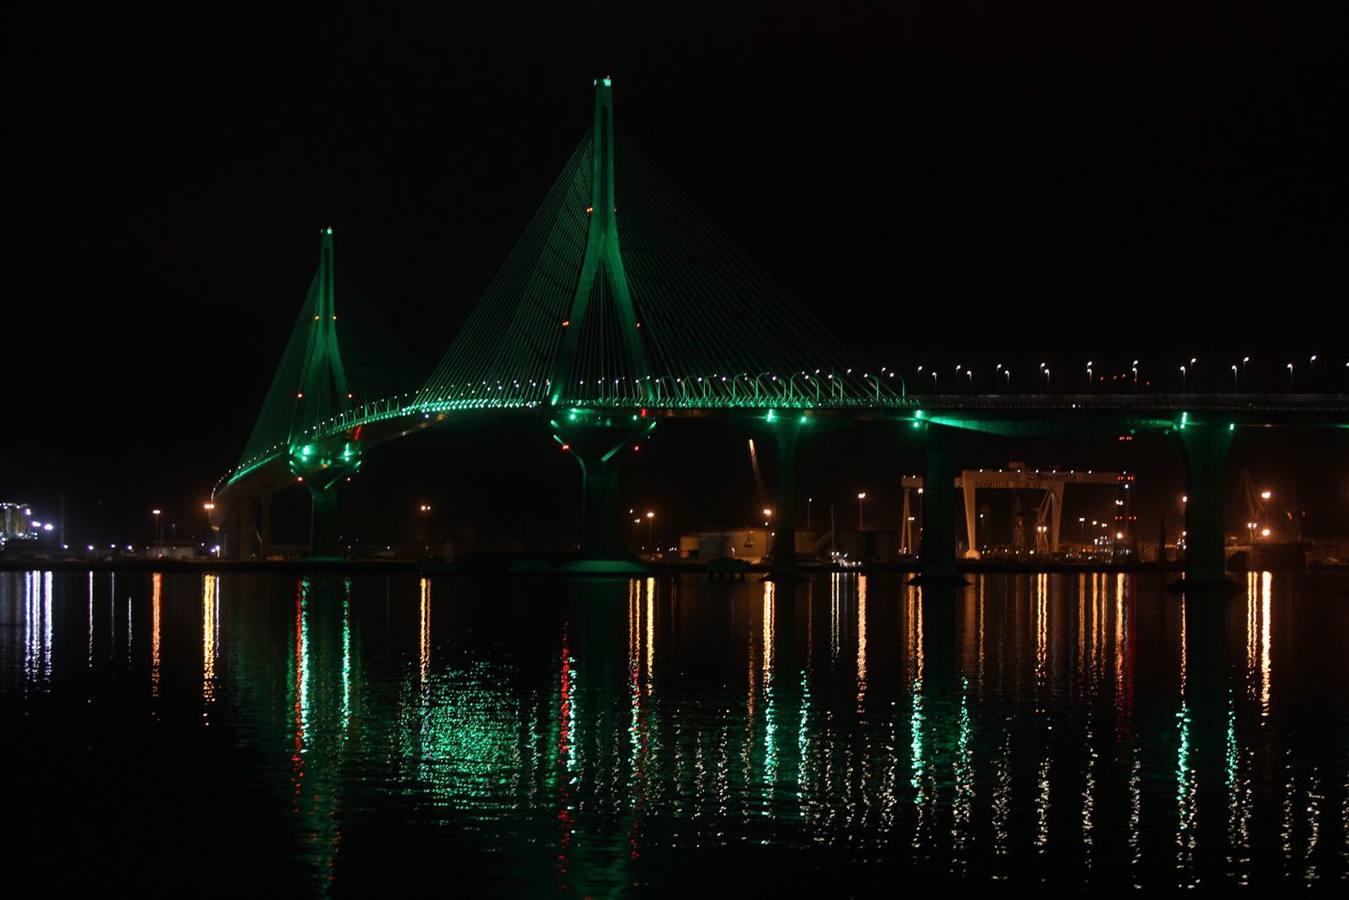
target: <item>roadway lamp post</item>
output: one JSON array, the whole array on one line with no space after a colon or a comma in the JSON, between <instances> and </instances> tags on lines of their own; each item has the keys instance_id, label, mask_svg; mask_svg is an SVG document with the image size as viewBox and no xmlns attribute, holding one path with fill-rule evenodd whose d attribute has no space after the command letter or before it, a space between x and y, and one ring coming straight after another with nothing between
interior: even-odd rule
<instances>
[{"instance_id":1,"label":"roadway lamp post","mask_svg":"<svg viewBox=\"0 0 1349 900\"><path fill-rule=\"evenodd\" d=\"M1233 385L1234 393L1239 392L1239 382L1238 378L1239 374L1239 370L1236 365L1232 365L1231 370L1233 377Z\"/></svg>"},{"instance_id":2,"label":"roadway lamp post","mask_svg":"<svg viewBox=\"0 0 1349 900\"><path fill-rule=\"evenodd\" d=\"M423 523L424 552L429 554L429 514L432 507L428 504L424 503L419 505L419 511L422 515Z\"/></svg>"},{"instance_id":3,"label":"roadway lamp post","mask_svg":"<svg viewBox=\"0 0 1349 900\"><path fill-rule=\"evenodd\" d=\"M653 533L655 512L650 510L645 513L648 524L648 543L651 544L653 553L655 549Z\"/></svg>"},{"instance_id":4,"label":"roadway lamp post","mask_svg":"<svg viewBox=\"0 0 1349 900\"><path fill-rule=\"evenodd\" d=\"M857 494L858 506L858 511L859 515L858 520L858 528L859 532L863 530L863 502L867 496L867 492L860 492Z\"/></svg>"},{"instance_id":5,"label":"roadway lamp post","mask_svg":"<svg viewBox=\"0 0 1349 900\"><path fill-rule=\"evenodd\" d=\"M203 504L203 508L206 514L208 529L208 535L214 530L211 524L210 517L212 512L215 508L214 502L207 501ZM217 545L220 542L216 541Z\"/></svg>"},{"instance_id":6,"label":"roadway lamp post","mask_svg":"<svg viewBox=\"0 0 1349 900\"><path fill-rule=\"evenodd\" d=\"M156 544L162 545L161 530L161 522L162 510L157 508L151 510L154 524L154 535Z\"/></svg>"}]
</instances>

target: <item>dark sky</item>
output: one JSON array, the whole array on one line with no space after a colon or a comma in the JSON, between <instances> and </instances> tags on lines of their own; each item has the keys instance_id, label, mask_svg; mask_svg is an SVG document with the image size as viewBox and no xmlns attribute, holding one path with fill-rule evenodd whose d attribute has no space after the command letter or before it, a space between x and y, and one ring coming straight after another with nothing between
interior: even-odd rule
<instances>
[{"instance_id":1,"label":"dark sky","mask_svg":"<svg viewBox=\"0 0 1349 900\"><path fill-rule=\"evenodd\" d=\"M0 312L9 414L0 444L0 494L51 507L63 491L89 531L139 528L150 505L172 506L186 520L218 474L236 461L316 262L318 227L335 227L345 309L371 313L428 367L448 343L588 124L592 77L613 74L619 131L630 134L772 273L858 351L893 365L1052 361L1066 372L1093 358L1116 368L1139 356L1159 375L1194 354L1215 382L1234 356L1253 355L1259 378L1313 352L1342 368L1348 343L1329 312L1346 294L1346 75L1337 28L1267 4L1100 4L1073 2L779 3L535 6L524 4L325 4L303 12L187 3L168 15L115 4L95 13L36 9L4 12L6 297ZM471 451L447 437L404 452L461 474L499 463L526 485L543 478L526 437L507 463L488 439ZM736 436L722 458L677 435L668 451L707 470L727 464L744 496L752 496ZM427 482L388 502L434 493L442 508L460 505L451 482ZM876 454L873 483L891 476ZM568 482L550 457L546 478ZM819 462L822 483L839 457ZM1081 466L1062 448L1044 453Z\"/></svg>"}]
</instances>

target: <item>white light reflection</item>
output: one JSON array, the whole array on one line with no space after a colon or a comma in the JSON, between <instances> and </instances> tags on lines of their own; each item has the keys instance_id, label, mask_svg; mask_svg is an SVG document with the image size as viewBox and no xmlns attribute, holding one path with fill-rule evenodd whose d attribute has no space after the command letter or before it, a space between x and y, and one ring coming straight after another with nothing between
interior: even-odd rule
<instances>
[{"instance_id":1,"label":"white light reflection","mask_svg":"<svg viewBox=\"0 0 1349 900\"><path fill-rule=\"evenodd\" d=\"M1272 572L1261 572L1261 611L1260 634L1261 651L1260 666L1260 699L1262 720L1268 720L1270 713L1271 685L1272 666L1271 659L1271 614Z\"/></svg>"},{"instance_id":2,"label":"white light reflection","mask_svg":"<svg viewBox=\"0 0 1349 900\"><path fill-rule=\"evenodd\" d=\"M973 767L973 752L971 748L971 719L968 700L969 686L968 678L962 676L956 752L953 770L954 796L952 803L952 846L953 852L952 873L964 877L968 864L967 854L975 795L975 785Z\"/></svg>"},{"instance_id":3,"label":"white light reflection","mask_svg":"<svg viewBox=\"0 0 1349 900\"><path fill-rule=\"evenodd\" d=\"M429 688L428 683L430 670L431 652L431 622L430 618L431 610L431 586L428 578L422 577L419 583L420 592L419 603L419 674L421 690L424 698Z\"/></svg>"},{"instance_id":4,"label":"white light reflection","mask_svg":"<svg viewBox=\"0 0 1349 900\"><path fill-rule=\"evenodd\" d=\"M1179 677L1180 706L1177 715L1178 738L1176 778L1177 826L1175 838L1176 848L1176 868L1180 886L1190 888L1197 886L1198 880L1194 867L1197 785L1191 759L1190 731L1192 720L1187 698L1187 599L1183 594L1180 603L1180 632Z\"/></svg>"},{"instance_id":5,"label":"white light reflection","mask_svg":"<svg viewBox=\"0 0 1349 900\"><path fill-rule=\"evenodd\" d=\"M922 593L922 587L909 586L907 590L908 612L906 619L906 650L911 663L910 689L911 695L910 722L910 787L914 792L915 818L912 845L916 850L924 844L927 802L925 752L925 732L923 692L924 667Z\"/></svg>"},{"instance_id":6,"label":"white light reflection","mask_svg":"<svg viewBox=\"0 0 1349 900\"><path fill-rule=\"evenodd\" d=\"M867 576L861 573L857 580L857 603L858 607L857 630L857 652L856 693L857 709L860 716L864 705L867 683Z\"/></svg>"},{"instance_id":7,"label":"white light reflection","mask_svg":"<svg viewBox=\"0 0 1349 900\"><path fill-rule=\"evenodd\" d=\"M93 585L94 575L91 570L88 574L87 615L87 668L92 669L94 616L93 611Z\"/></svg>"},{"instance_id":8,"label":"white light reflection","mask_svg":"<svg viewBox=\"0 0 1349 900\"><path fill-rule=\"evenodd\" d=\"M42 676L44 683L50 683L52 674L52 650L53 628L52 603L52 571L42 573Z\"/></svg>"},{"instance_id":9,"label":"white light reflection","mask_svg":"<svg viewBox=\"0 0 1349 900\"><path fill-rule=\"evenodd\" d=\"M777 776L776 721L776 707L773 681L775 653L775 586L773 581L765 581L763 595L762 645L762 681L764 696L764 752L763 795L762 815L769 815L772 810L772 799Z\"/></svg>"},{"instance_id":10,"label":"white light reflection","mask_svg":"<svg viewBox=\"0 0 1349 900\"><path fill-rule=\"evenodd\" d=\"M203 575L202 596L203 611L202 628L202 648L203 652L202 673L202 696L204 704L209 707L215 698L216 667L218 656L219 627L218 618L218 576L211 574ZM155 587L155 610L156 630L158 627L158 585ZM209 722L208 711L203 709L203 720Z\"/></svg>"}]
</instances>

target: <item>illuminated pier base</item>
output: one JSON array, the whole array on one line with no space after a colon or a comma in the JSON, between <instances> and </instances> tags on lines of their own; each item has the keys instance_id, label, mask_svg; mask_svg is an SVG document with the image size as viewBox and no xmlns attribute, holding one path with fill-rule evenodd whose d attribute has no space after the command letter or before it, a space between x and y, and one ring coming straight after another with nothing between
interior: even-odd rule
<instances>
[{"instance_id":1,"label":"illuminated pier base","mask_svg":"<svg viewBox=\"0 0 1349 900\"><path fill-rule=\"evenodd\" d=\"M1208 588L1235 589L1236 585L1226 575L1224 499L1227 457L1234 435L1234 427L1225 423L1199 423L1186 420L1178 430L1184 452L1186 467L1186 493L1185 578L1177 587L1201 589Z\"/></svg>"},{"instance_id":2,"label":"illuminated pier base","mask_svg":"<svg viewBox=\"0 0 1349 900\"><path fill-rule=\"evenodd\" d=\"M966 580L956 570L956 532L955 513L957 506L955 483L957 469L955 432L950 428L930 423L921 423L924 462L923 529L920 554L921 570L913 581L922 584L967 584Z\"/></svg>"}]
</instances>

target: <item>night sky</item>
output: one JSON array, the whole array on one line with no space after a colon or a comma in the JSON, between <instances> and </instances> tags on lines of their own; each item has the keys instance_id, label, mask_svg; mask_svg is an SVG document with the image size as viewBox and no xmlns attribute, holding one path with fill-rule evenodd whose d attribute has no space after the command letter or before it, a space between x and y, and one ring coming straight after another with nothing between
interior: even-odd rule
<instances>
[{"instance_id":1,"label":"night sky","mask_svg":"<svg viewBox=\"0 0 1349 900\"><path fill-rule=\"evenodd\" d=\"M1254 356L1252 382L1319 353L1324 388L1341 377L1349 346L1331 310L1346 297L1346 75L1337 27L1252 5L1047 3L773 3L713 6L437 4L427 9L328 3L302 14L224 4L141 13L120 4L96 12L4 11L6 296L1 309L7 417L0 443L0 499L28 499L52 518L64 491L73 541L144 536L150 506L164 506L186 531L203 528L198 508L217 476L237 460L317 261L319 227L335 228L341 309L402 341L398 356L430 370L588 125L594 76L614 76L617 123L833 331L879 365L974 365L1013 364L1029 378L1041 360L1067 374L1096 359L1098 371L1123 371L1134 357L1160 380L1197 355L1201 383L1225 389L1232 360ZM575 503L576 473L543 433L506 425L472 434L439 434L375 452L345 505L362 509L366 538L418 534L414 502L432 499L440 527L553 542ZM688 525L743 521L760 505L739 431L660 430L624 485L630 500ZM845 501L869 487L883 516L919 456L900 436L864 430L826 435L805 455L802 492ZM1239 443L1236 460L1311 498L1319 531L1348 531L1344 432ZM1154 479L1148 515L1170 515L1180 452L1161 439L1134 447L974 445L970 464L1124 465Z\"/></svg>"}]
</instances>

